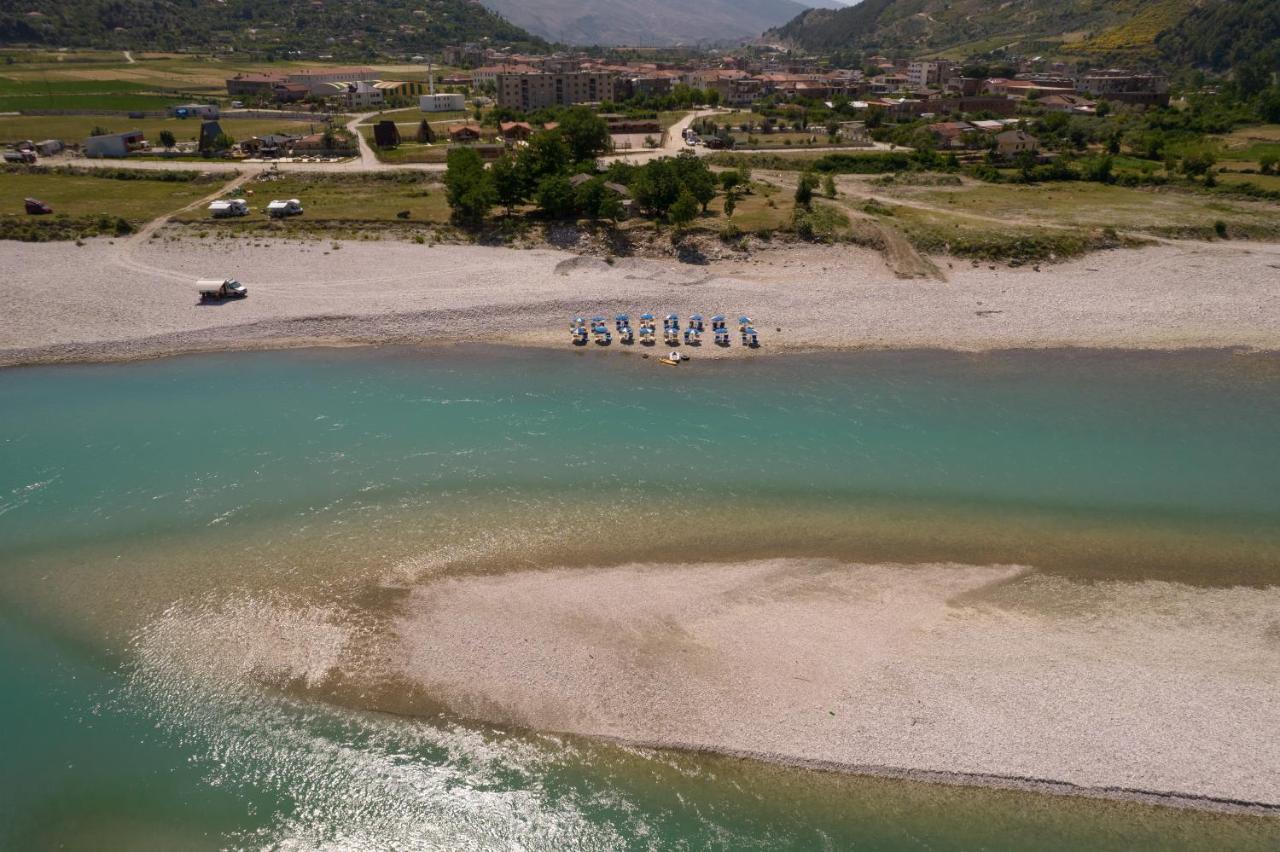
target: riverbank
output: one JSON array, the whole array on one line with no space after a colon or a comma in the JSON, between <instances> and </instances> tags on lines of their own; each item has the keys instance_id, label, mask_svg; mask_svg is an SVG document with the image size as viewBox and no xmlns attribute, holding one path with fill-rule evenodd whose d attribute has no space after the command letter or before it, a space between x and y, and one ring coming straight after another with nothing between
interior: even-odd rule
<instances>
[{"instance_id":1,"label":"riverbank","mask_svg":"<svg viewBox=\"0 0 1280 852\"><path fill-rule=\"evenodd\" d=\"M694 358L753 356L818 349L895 348L988 349L1074 347L1174 349L1208 347L1280 348L1280 247L1265 244L1183 243L1101 253L1058 265L1023 268L941 261L945 281L900 280L873 251L847 246L807 246L772 250L741 259L692 264L625 258L606 261L559 251L381 241L249 241L146 238L89 240L83 246L8 243L5 311L0 321L0 365L130 359L196 351L326 345L476 341L558 347L568 346L567 322L572 315L656 312L751 314L761 334L761 350L699 348ZM198 278L234 276L251 288L248 300L219 305L197 305L194 283Z\"/></svg>"}]
</instances>

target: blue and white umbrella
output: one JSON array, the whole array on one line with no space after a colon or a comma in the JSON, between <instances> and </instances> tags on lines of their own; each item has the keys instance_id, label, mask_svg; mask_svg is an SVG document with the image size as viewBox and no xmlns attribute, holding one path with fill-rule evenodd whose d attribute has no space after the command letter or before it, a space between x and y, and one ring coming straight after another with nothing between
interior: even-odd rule
<instances>
[{"instance_id":1,"label":"blue and white umbrella","mask_svg":"<svg viewBox=\"0 0 1280 852\"><path fill-rule=\"evenodd\" d=\"M739 325L748 325L751 323L751 319L745 315L741 315L738 319Z\"/></svg>"},{"instance_id":2,"label":"blue and white umbrella","mask_svg":"<svg viewBox=\"0 0 1280 852\"><path fill-rule=\"evenodd\" d=\"M629 322L629 316L626 314L618 314L614 319L618 322Z\"/></svg>"},{"instance_id":3,"label":"blue and white umbrella","mask_svg":"<svg viewBox=\"0 0 1280 852\"><path fill-rule=\"evenodd\" d=\"M640 319L646 321L651 321L654 319L654 315L650 313L646 313L641 315Z\"/></svg>"}]
</instances>

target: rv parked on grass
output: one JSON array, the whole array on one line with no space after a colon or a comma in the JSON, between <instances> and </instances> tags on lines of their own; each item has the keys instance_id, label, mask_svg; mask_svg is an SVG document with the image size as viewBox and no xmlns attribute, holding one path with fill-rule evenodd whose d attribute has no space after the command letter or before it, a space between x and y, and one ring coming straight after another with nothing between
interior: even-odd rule
<instances>
[{"instance_id":1,"label":"rv parked on grass","mask_svg":"<svg viewBox=\"0 0 1280 852\"><path fill-rule=\"evenodd\" d=\"M214 218L227 218L247 215L249 211L246 199L229 199L227 200L217 200L210 203L208 209Z\"/></svg>"},{"instance_id":2,"label":"rv parked on grass","mask_svg":"<svg viewBox=\"0 0 1280 852\"><path fill-rule=\"evenodd\" d=\"M290 199L288 200L273 200L267 206L266 211L269 216L276 218L282 218L302 214L304 210L299 199Z\"/></svg>"}]
</instances>

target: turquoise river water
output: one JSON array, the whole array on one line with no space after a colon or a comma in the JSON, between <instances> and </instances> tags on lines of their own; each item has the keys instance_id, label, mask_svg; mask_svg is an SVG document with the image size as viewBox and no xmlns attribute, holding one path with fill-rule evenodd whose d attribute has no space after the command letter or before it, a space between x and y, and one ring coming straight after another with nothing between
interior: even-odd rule
<instances>
[{"instance_id":1,"label":"turquoise river water","mask_svg":"<svg viewBox=\"0 0 1280 852\"><path fill-rule=\"evenodd\" d=\"M663 368L634 356L463 347L318 350L207 355L125 364L21 368L0 373L0 849L204 848L367 849L1277 849L1280 820L1029 793L822 774L711 756L658 752L478 725L437 713L421 718L351 709L358 702L263 686L254 672L225 671L196 652L211 621L176 622L177 613L212 613L233 598L242 605L343 606L376 624L393 604L377 591L442 571L810 555L860 560L1016 563L1077 578L1168 579L1206 586L1280 583L1280 360L1258 355L1029 352L982 355L912 352L783 357ZM288 634L280 633L239 639L280 644Z\"/></svg>"}]
</instances>

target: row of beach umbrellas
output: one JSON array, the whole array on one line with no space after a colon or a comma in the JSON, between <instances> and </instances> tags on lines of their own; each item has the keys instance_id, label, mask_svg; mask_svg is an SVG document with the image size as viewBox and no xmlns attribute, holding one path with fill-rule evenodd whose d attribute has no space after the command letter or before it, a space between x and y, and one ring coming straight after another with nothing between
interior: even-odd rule
<instances>
[{"instance_id":1,"label":"row of beach umbrellas","mask_svg":"<svg viewBox=\"0 0 1280 852\"><path fill-rule=\"evenodd\" d=\"M597 315L590 318L590 334L595 335L598 343L608 343L612 338L605 315ZM739 315L738 323L743 342L749 345L757 345L758 335L749 316ZM710 318L712 329L716 334L717 342L728 343L728 320L724 314L716 314ZM616 329L623 342L631 342L633 338L630 315L623 313L614 316ZM691 314L685 336L686 342L697 340L697 335L704 331L705 321L703 314ZM588 338L587 321L584 317L575 316L570 324L575 343L586 343ZM674 313L664 315L664 332L670 339L678 335L680 328L680 317ZM642 337L652 334L656 316L647 311L639 316Z\"/></svg>"}]
</instances>

